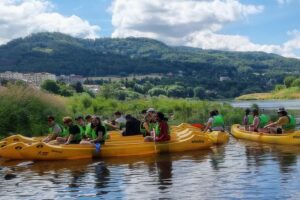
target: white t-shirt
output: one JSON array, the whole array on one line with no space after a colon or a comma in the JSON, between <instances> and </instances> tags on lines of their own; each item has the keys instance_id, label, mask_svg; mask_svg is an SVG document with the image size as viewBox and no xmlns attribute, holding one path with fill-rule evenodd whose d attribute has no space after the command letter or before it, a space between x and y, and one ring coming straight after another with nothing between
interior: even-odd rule
<instances>
[{"instance_id":1,"label":"white t-shirt","mask_svg":"<svg viewBox=\"0 0 300 200\"><path fill-rule=\"evenodd\" d=\"M120 116L122 117L117 118L115 121L120 124L126 124L126 120L124 116Z\"/></svg>"}]
</instances>

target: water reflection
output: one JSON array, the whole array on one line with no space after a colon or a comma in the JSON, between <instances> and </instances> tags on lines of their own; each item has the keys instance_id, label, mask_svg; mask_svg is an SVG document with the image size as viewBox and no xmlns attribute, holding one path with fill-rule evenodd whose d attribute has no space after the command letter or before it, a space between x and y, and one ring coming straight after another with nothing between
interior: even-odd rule
<instances>
[{"instance_id":1,"label":"water reflection","mask_svg":"<svg viewBox=\"0 0 300 200\"><path fill-rule=\"evenodd\" d=\"M161 159L156 160L156 164L158 176L159 183L158 183L160 187L158 188L161 190L165 190L167 187L168 186L172 185L172 170L173 172L172 165L172 158L170 154L167 154L160 157L159 158Z\"/></svg>"},{"instance_id":2,"label":"water reflection","mask_svg":"<svg viewBox=\"0 0 300 200\"><path fill-rule=\"evenodd\" d=\"M215 147L213 147L212 150L211 160L210 161L213 169L217 171L220 170L221 166L225 161L225 146L223 145Z\"/></svg>"},{"instance_id":3,"label":"water reflection","mask_svg":"<svg viewBox=\"0 0 300 200\"><path fill-rule=\"evenodd\" d=\"M262 144L232 139L228 145L216 147L208 151L187 152L178 154L165 154L154 156L90 160L35 162L27 161L9 162L0 161L0 193L7 199L33 199L49 197L51 199L167 199L249 199L253 198L262 199L275 199L298 198L300 169L298 169L300 153L300 147ZM16 178L8 180L3 179L7 171L16 174Z\"/></svg>"}]
</instances>

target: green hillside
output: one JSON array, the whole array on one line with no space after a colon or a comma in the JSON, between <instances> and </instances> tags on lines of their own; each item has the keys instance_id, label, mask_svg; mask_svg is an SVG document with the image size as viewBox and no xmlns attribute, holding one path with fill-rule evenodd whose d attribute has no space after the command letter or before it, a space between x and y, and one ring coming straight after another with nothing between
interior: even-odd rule
<instances>
[{"instance_id":1,"label":"green hillside","mask_svg":"<svg viewBox=\"0 0 300 200\"><path fill-rule=\"evenodd\" d=\"M164 84L170 85L175 83L187 87L201 87L213 97L220 98L234 97L243 94L254 92L262 92L270 90L275 83L282 82L285 75L291 73L296 74L300 74L300 60L282 57L278 55L259 52L236 52L209 50L205 50L187 47L173 47L152 39L140 38L132 38L120 39L104 38L93 40L88 40L76 38L59 33L38 33L27 37L14 40L5 45L0 46L0 71L37 72L43 71L58 74L77 74L85 76L100 76L126 74L138 74L161 73L166 74L170 72L175 75L170 78L163 80ZM219 81L221 76L231 78L223 81Z\"/></svg>"}]
</instances>

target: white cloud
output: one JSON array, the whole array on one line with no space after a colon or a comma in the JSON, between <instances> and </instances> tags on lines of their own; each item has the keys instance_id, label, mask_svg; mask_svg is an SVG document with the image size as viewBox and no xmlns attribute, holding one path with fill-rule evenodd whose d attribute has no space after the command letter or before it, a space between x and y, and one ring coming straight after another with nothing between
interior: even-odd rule
<instances>
[{"instance_id":1,"label":"white cloud","mask_svg":"<svg viewBox=\"0 0 300 200\"><path fill-rule=\"evenodd\" d=\"M45 0L0 0L0 44L4 43L12 39L29 35L29 34L43 31L56 32L60 32L84 38L97 38L100 30L100 27L92 25L88 22L74 15L67 17L53 11L53 5L49 1Z\"/></svg>"},{"instance_id":2,"label":"white cloud","mask_svg":"<svg viewBox=\"0 0 300 200\"><path fill-rule=\"evenodd\" d=\"M273 45L255 44L247 37L239 35L228 35L220 34L220 30L226 25L239 20L247 20L248 16L260 13L265 9L260 5L246 5L237 0L154 0L150 1L146 0L114 0L110 9L112 13L112 23L115 29L111 37L127 37L131 36L142 37L147 37L160 40L172 45L183 45L208 49L216 49L238 51L262 51L270 53L275 53L290 57L297 57L293 52L299 46L300 36L293 31L292 39L281 45ZM278 0L278 3L287 3L292 0Z\"/></svg>"}]
</instances>

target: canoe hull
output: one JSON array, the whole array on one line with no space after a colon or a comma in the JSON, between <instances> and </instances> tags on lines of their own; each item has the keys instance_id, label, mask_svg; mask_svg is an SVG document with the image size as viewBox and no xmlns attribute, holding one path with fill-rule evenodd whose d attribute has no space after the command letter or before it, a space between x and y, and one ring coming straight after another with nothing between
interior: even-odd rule
<instances>
[{"instance_id":1,"label":"canoe hull","mask_svg":"<svg viewBox=\"0 0 300 200\"><path fill-rule=\"evenodd\" d=\"M290 133L282 134L276 134L260 133L247 131L240 129L240 125L236 124L234 125L232 125L231 130L232 135L237 138L242 139L259 142L272 144L291 145L300 145L300 131L295 131Z\"/></svg>"}]
</instances>

